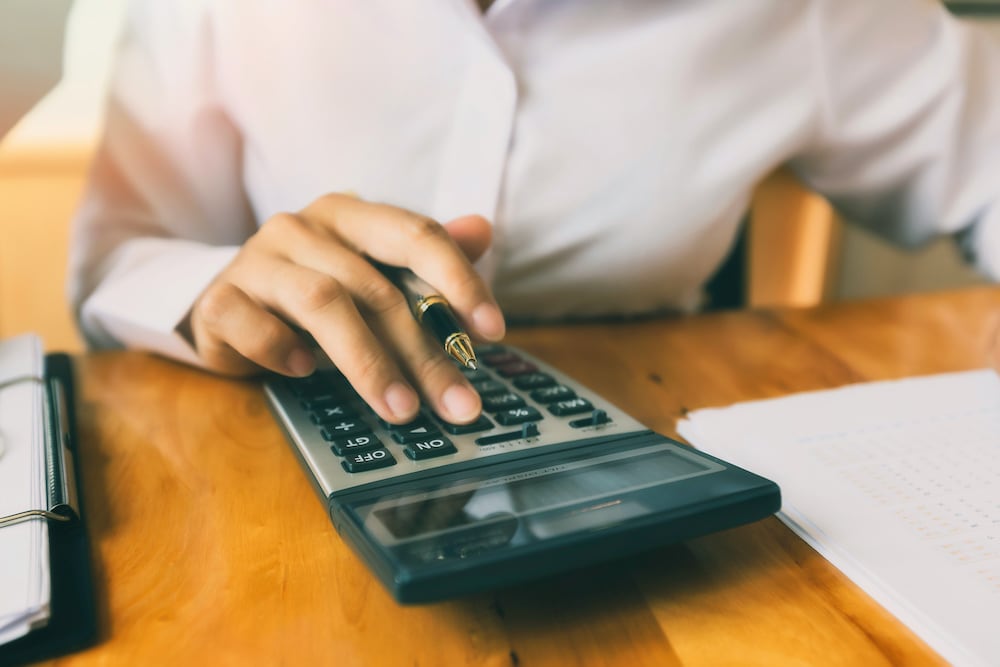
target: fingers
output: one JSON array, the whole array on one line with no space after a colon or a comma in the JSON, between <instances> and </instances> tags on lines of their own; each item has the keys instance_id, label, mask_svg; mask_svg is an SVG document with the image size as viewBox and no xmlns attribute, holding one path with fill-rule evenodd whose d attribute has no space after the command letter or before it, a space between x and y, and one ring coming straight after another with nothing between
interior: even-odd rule
<instances>
[{"instance_id":1,"label":"fingers","mask_svg":"<svg viewBox=\"0 0 1000 667\"><path fill-rule=\"evenodd\" d=\"M470 215L456 218L442 225L470 262L476 262L486 251L492 242L492 227L486 219L477 215Z\"/></svg>"},{"instance_id":2,"label":"fingers","mask_svg":"<svg viewBox=\"0 0 1000 667\"><path fill-rule=\"evenodd\" d=\"M260 366L279 373L300 377L311 374L315 366L313 355L296 334L282 321L262 308L238 287L229 283L221 283L206 291L196 306L197 316L193 318L193 331L197 349L209 367L228 375L246 375L256 372Z\"/></svg>"},{"instance_id":3,"label":"fingers","mask_svg":"<svg viewBox=\"0 0 1000 667\"><path fill-rule=\"evenodd\" d=\"M469 216L452 221L447 229L433 221L395 207L372 204L344 196L323 197L300 214L278 214L267 221L199 299L189 321L197 350L210 368L229 374L245 375L261 367L286 375L307 376L315 366L311 351L294 326L308 333L374 410L389 422L404 423L417 415L421 394L432 409L449 422L464 423L474 420L481 411L481 400L471 385L412 315L402 294L369 262L368 257L411 269L441 291L475 336L491 340L503 337L504 320L490 292L468 261L489 247L491 228L480 216Z\"/></svg>"},{"instance_id":4,"label":"fingers","mask_svg":"<svg viewBox=\"0 0 1000 667\"><path fill-rule=\"evenodd\" d=\"M310 332L319 345L361 396L381 416L393 422L405 422L415 417L419 406L418 396L395 361L361 315L348 288L332 276L295 263L281 262L266 274L260 271L244 276L243 283L255 300L284 319Z\"/></svg>"},{"instance_id":5,"label":"fingers","mask_svg":"<svg viewBox=\"0 0 1000 667\"><path fill-rule=\"evenodd\" d=\"M405 374L434 411L452 423L466 423L474 420L481 411L481 400L464 376L443 352L441 344L430 337L413 316L403 295L378 271L366 260L330 239L318 236L295 250L295 265L312 269L314 273L311 279L320 280L319 276L330 276L350 297L349 303L357 308L359 321L365 323L385 352L395 358ZM363 388L367 378L356 378L352 372L348 343L332 341L327 332L342 326L347 316L335 310L306 313L303 308L293 306L296 297L275 294L263 298L286 317L308 330L364 398L369 396ZM290 288L293 292L305 289L302 285ZM280 285L275 275L274 286Z\"/></svg>"},{"instance_id":6,"label":"fingers","mask_svg":"<svg viewBox=\"0 0 1000 667\"><path fill-rule=\"evenodd\" d=\"M358 252L390 265L407 267L439 291L446 298L472 334L486 340L495 341L503 337L505 330L503 316L490 291L456 242L444 227L431 219L395 207L365 202L349 196L332 195L321 199L302 212L305 218L318 226L328 229L346 244ZM488 231L484 234L479 216L469 216L454 223L461 237L474 250L489 243Z\"/></svg>"}]
</instances>

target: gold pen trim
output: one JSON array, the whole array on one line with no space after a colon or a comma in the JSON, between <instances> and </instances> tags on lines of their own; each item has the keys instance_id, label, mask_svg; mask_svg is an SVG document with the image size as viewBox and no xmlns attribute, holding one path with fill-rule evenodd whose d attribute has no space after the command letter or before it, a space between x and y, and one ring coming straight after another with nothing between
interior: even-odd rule
<instances>
[{"instance_id":1,"label":"gold pen trim","mask_svg":"<svg viewBox=\"0 0 1000 667\"><path fill-rule=\"evenodd\" d=\"M429 307L436 304L447 306L450 304L440 295L431 295L426 297L422 297L415 305L415 310L418 321L422 322L424 314Z\"/></svg>"}]
</instances>

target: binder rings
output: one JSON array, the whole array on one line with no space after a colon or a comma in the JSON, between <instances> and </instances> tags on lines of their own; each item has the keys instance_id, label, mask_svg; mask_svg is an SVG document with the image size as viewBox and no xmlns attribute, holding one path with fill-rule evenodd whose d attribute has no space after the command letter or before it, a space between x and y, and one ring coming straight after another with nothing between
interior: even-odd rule
<instances>
[{"instance_id":1,"label":"binder rings","mask_svg":"<svg viewBox=\"0 0 1000 667\"><path fill-rule=\"evenodd\" d=\"M70 358L64 354L50 354L45 357L43 381L44 386L42 415L44 420L45 466L47 503L45 507L32 508L0 518L0 532L20 522L45 520L49 538L50 602L47 622L35 626L25 635L0 646L0 666L16 665L47 659L92 645L98 639L91 557L81 498L78 492L79 475L75 462L78 452L72 366ZM40 381L36 376L8 380L5 384Z\"/></svg>"}]
</instances>

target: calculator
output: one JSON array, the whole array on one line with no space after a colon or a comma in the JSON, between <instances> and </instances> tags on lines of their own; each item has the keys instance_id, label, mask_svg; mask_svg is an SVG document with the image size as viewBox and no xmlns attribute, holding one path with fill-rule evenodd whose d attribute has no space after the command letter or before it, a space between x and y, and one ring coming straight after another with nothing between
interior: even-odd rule
<instances>
[{"instance_id":1,"label":"calculator","mask_svg":"<svg viewBox=\"0 0 1000 667\"><path fill-rule=\"evenodd\" d=\"M459 367L482 397L483 414L472 424L449 424L425 407L413 422L398 426L381 420L353 390L344 377L329 363L306 378L270 377L264 386L268 402L337 530L400 603L426 603L491 590L741 525L769 516L780 509L780 492L776 483L652 431L596 393L527 352L509 345L477 346L478 371Z\"/></svg>"}]
</instances>

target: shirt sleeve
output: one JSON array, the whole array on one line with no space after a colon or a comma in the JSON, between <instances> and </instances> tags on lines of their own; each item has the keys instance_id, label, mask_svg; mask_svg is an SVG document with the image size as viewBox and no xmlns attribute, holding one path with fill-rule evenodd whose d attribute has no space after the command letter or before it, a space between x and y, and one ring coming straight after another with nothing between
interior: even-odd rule
<instances>
[{"instance_id":1,"label":"shirt sleeve","mask_svg":"<svg viewBox=\"0 0 1000 667\"><path fill-rule=\"evenodd\" d=\"M242 243L257 228L241 182L242 146L239 133L219 103L212 61L212 18L197 0L138 0L129 10L113 73L104 131L73 226L68 288L76 317L89 344L97 347L120 346L144 348L191 363L199 363L193 349L178 329L198 295L232 258Z\"/></svg>"},{"instance_id":2,"label":"shirt sleeve","mask_svg":"<svg viewBox=\"0 0 1000 667\"><path fill-rule=\"evenodd\" d=\"M899 244L913 248L943 233L956 236L971 261L993 280L1000 280L1000 57L1000 42L978 27L953 18L939 2L928 0L819 0L812 3L817 82L822 88L820 121L813 142L790 164L805 183L827 196L846 217Z\"/></svg>"}]
</instances>

